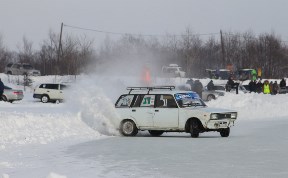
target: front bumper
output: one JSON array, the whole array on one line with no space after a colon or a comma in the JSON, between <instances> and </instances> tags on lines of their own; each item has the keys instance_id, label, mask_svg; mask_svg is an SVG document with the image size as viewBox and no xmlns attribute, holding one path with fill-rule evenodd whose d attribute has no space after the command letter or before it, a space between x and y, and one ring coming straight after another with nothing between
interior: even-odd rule
<instances>
[{"instance_id":1,"label":"front bumper","mask_svg":"<svg viewBox=\"0 0 288 178\"><path fill-rule=\"evenodd\" d=\"M234 123L236 119L226 118L228 119L221 119L213 120L209 120L206 125L207 129L212 129L214 130L226 128L233 126L234 126Z\"/></svg>"}]
</instances>

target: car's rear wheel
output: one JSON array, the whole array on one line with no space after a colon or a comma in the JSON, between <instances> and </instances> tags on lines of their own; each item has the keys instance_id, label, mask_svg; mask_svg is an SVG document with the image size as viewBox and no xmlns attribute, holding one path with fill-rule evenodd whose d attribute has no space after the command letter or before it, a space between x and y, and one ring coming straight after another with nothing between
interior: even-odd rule
<instances>
[{"instance_id":1,"label":"car's rear wheel","mask_svg":"<svg viewBox=\"0 0 288 178\"><path fill-rule=\"evenodd\" d=\"M7 97L3 95L1 97L3 101L7 102Z\"/></svg>"},{"instance_id":2,"label":"car's rear wheel","mask_svg":"<svg viewBox=\"0 0 288 178\"><path fill-rule=\"evenodd\" d=\"M125 120L121 123L120 128L120 130L119 130L122 135L125 136L135 136L138 132L138 128L137 128L135 123L131 120Z\"/></svg>"},{"instance_id":3,"label":"car's rear wheel","mask_svg":"<svg viewBox=\"0 0 288 178\"><path fill-rule=\"evenodd\" d=\"M42 103L47 103L49 101L49 97L47 95L43 95L41 98Z\"/></svg>"},{"instance_id":4,"label":"car's rear wheel","mask_svg":"<svg viewBox=\"0 0 288 178\"><path fill-rule=\"evenodd\" d=\"M215 100L215 96L210 94L210 95L207 96L207 99L208 101Z\"/></svg>"},{"instance_id":5,"label":"car's rear wheel","mask_svg":"<svg viewBox=\"0 0 288 178\"><path fill-rule=\"evenodd\" d=\"M151 136L161 136L164 132L165 131L152 130L147 131L149 132Z\"/></svg>"},{"instance_id":6,"label":"car's rear wheel","mask_svg":"<svg viewBox=\"0 0 288 178\"><path fill-rule=\"evenodd\" d=\"M223 137L228 137L230 133L230 128L229 127L225 129L223 129L220 131L220 135Z\"/></svg>"},{"instance_id":7,"label":"car's rear wheel","mask_svg":"<svg viewBox=\"0 0 288 178\"><path fill-rule=\"evenodd\" d=\"M191 120L190 125L190 129L191 137L195 138L199 137L200 127L199 123L196 119L192 119L194 120Z\"/></svg>"}]
</instances>

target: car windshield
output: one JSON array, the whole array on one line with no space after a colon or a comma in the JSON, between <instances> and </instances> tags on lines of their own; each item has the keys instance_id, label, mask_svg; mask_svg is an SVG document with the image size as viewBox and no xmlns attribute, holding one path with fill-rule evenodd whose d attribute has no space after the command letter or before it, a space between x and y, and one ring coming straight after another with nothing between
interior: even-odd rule
<instances>
[{"instance_id":1,"label":"car windshield","mask_svg":"<svg viewBox=\"0 0 288 178\"><path fill-rule=\"evenodd\" d=\"M33 67L31 65L25 64L23 66L24 69L33 69Z\"/></svg>"},{"instance_id":2,"label":"car windshield","mask_svg":"<svg viewBox=\"0 0 288 178\"><path fill-rule=\"evenodd\" d=\"M179 93L175 94L175 98L178 104L181 108L190 107L202 106L206 106L206 104L202 101L197 93L189 92L185 93Z\"/></svg>"}]
</instances>

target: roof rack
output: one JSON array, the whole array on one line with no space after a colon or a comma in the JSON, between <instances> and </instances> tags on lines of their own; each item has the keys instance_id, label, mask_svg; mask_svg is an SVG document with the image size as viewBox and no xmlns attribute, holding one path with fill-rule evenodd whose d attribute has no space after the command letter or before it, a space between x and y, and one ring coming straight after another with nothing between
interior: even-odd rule
<instances>
[{"instance_id":1,"label":"roof rack","mask_svg":"<svg viewBox=\"0 0 288 178\"><path fill-rule=\"evenodd\" d=\"M156 89L168 90L166 89L170 90L175 89L175 86L155 86L153 87L127 87L127 90L131 90L129 91L129 95L133 90L148 90L148 93L146 94L149 94L149 92L155 89Z\"/></svg>"}]
</instances>

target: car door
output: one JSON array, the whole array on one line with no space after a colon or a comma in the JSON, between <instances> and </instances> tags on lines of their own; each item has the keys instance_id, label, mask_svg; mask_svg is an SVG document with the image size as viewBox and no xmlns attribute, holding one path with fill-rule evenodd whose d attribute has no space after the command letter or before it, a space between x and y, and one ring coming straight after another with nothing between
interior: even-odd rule
<instances>
[{"instance_id":1,"label":"car door","mask_svg":"<svg viewBox=\"0 0 288 178\"><path fill-rule=\"evenodd\" d=\"M154 118L153 116L154 126L156 128L160 128L164 129L177 128L179 127L179 118L178 120L179 114L179 110L173 95L167 95L163 94L165 95L157 95L156 100L156 104L154 110Z\"/></svg>"},{"instance_id":2,"label":"car door","mask_svg":"<svg viewBox=\"0 0 288 178\"><path fill-rule=\"evenodd\" d=\"M146 129L153 128L154 124L153 122L154 112L155 95L145 94L147 95L136 95L135 101L130 109L131 109L131 117L134 118L137 123L137 125L139 129L144 128Z\"/></svg>"},{"instance_id":3,"label":"car door","mask_svg":"<svg viewBox=\"0 0 288 178\"><path fill-rule=\"evenodd\" d=\"M59 88L59 84L46 84L45 88L47 89L46 91L49 96L50 99L59 99L59 90L60 92Z\"/></svg>"}]
</instances>

